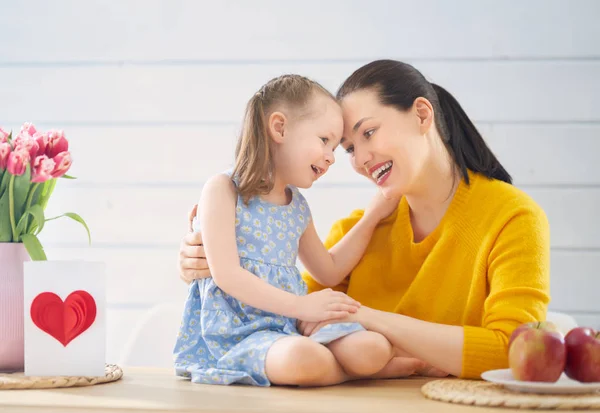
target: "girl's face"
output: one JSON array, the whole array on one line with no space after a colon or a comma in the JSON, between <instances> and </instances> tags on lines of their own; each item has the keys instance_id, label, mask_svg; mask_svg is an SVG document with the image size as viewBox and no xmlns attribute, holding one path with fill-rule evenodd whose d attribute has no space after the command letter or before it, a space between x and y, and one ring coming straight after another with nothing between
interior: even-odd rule
<instances>
[{"instance_id":1,"label":"girl's face","mask_svg":"<svg viewBox=\"0 0 600 413\"><path fill-rule=\"evenodd\" d=\"M346 96L341 103L344 121L344 130L341 145L350 155L353 168L360 174L370 179L379 187L386 198L399 197L410 193L418 181L418 177L423 173L425 164L430 152L430 145L424 136L431 123L425 118L432 114L427 112L429 107L418 99L410 110L402 112L391 106L382 105L379 101L377 92L372 90L359 90ZM426 106L419 107L420 103Z\"/></svg>"},{"instance_id":2,"label":"girl's face","mask_svg":"<svg viewBox=\"0 0 600 413\"><path fill-rule=\"evenodd\" d=\"M343 121L341 108L333 99L320 93L316 93L301 114L289 112L286 116L280 112L273 113L269 118L270 135L276 143L274 157L277 179L281 182L303 188L308 188L318 179L326 173L328 169L335 161L334 152L341 139L343 127Z\"/></svg>"}]
</instances>

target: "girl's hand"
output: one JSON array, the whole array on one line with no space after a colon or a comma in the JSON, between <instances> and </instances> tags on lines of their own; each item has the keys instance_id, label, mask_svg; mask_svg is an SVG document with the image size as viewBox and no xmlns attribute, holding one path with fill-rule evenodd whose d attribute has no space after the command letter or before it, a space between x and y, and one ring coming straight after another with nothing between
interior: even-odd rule
<instances>
[{"instance_id":1,"label":"girl's hand","mask_svg":"<svg viewBox=\"0 0 600 413\"><path fill-rule=\"evenodd\" d=\"M377 222L387 217L396 210L398 205L399 199L394 198L390 199L385 198L380 190L377 190L377 192L365 210L364 217L368 217L373 219Z\"/></svg>"},{"instance_id":2,"label":"girl's hand","mask_svg":"<svg viewBox=\"0 0 600 413\"><path fill-rule=\"evenodd\" d=\"M301 335L308 337L315 333L317 333L319 330L327 325L337 323L347 323L354 322L359 323L358 316L358 309L357 312L351 313L344 317L332 320L316 321L318 322L298 320L297 324L297 328Z\"/></svg>"},{"instance_id":3,"label":"girl's hand","mask_svg":"<svg viewBox=\"0 0 600 413\"><path fill-rule=\"evenodd\" d=\"M305 296L298 297L297 310L298 314L296 318L303 321L314 322L318 322L326 320L333 320L347 317L351 313L355 313L360 306L360 303L343 293L328 288L323 290L312 293Z\"/></svg>"}]
</instances>

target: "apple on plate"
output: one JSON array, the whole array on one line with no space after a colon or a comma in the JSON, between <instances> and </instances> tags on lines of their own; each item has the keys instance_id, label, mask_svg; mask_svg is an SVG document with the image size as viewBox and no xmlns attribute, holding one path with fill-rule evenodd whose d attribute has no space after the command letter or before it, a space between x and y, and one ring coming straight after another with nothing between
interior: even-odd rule
<instances>
[{"instance_id":1,"label":"apple on plate","mask_svg":"<svg viewBox=\"0 0 600 413\"><path fill-rule=\"evenodd\" d=\"M564 370L567 356L567 352L564 337L552 322L532 322L521 325L515 329L509 340L509 366L515 379L521 381L544 382L556 382Z\"/></svg>"},{"instance_id":2,"label":"apple on plate","mask_svg":"<svg viewBox=\"0 0 600 413\"><path fill-rule=\"evenodd\" d=\"M586 383L593 382L600 382L600 331L595 331L594 329L585 327L577 327L570 330L565 337L565 341L567 350L567 357L565 370L565 374L571 379Z\"/></svg>"},{"instance_id":3,"label":"apple on plate","mask_svg":"<svg viewBox=\"0 0 600 413\"><path fill-rule=\"evenodd\" d=\"M519 325L512 333L509 339L508 347L510 347L515 338L521 333L526 330L531 329L542 329L546 330L553 331L560 333L559 329L557 327L553 322L548 321L544 321L540 322L536 321L534 322L530 322Z\"/></svg>"}]
</instances>

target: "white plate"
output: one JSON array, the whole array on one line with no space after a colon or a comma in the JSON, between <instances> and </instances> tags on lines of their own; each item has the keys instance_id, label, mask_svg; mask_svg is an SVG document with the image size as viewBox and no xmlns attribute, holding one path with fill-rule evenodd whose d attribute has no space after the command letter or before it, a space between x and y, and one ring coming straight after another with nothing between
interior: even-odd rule
<instances>
[{"instance_id":1,"label":"white plate","mask_svg":"<svg viewBox=\"0 0 600 413\"><path fill-rule=\"evenodd\" d=\"M553 383L539 382L519 381L514 378L510 369L503 369L499 370L493 370L482 373L481 377L487 381L502 385L508 389L522 392L533 393L558 394L566 394L589 393L600 390L600 382L588 383L583 383L570 379L563 373L557 382Z\"/></svg>"}]
</instances>

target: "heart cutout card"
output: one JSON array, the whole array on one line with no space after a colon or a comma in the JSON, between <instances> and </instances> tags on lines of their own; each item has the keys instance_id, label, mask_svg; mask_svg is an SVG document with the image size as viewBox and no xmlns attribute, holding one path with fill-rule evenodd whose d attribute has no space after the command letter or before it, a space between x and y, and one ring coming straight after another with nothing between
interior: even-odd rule
<instances>
[{"instance_id":1,"label":"heart cutout card","mask_svg":"<svg viewBox=\"0 0 600 413\"><path fill-rule=\"evenodd\" d=\"M33 261L24 263L24 302L25 376L105 376L106 331L106 284L104 263L79 261Z\"/></svg>"}]
</instances>

